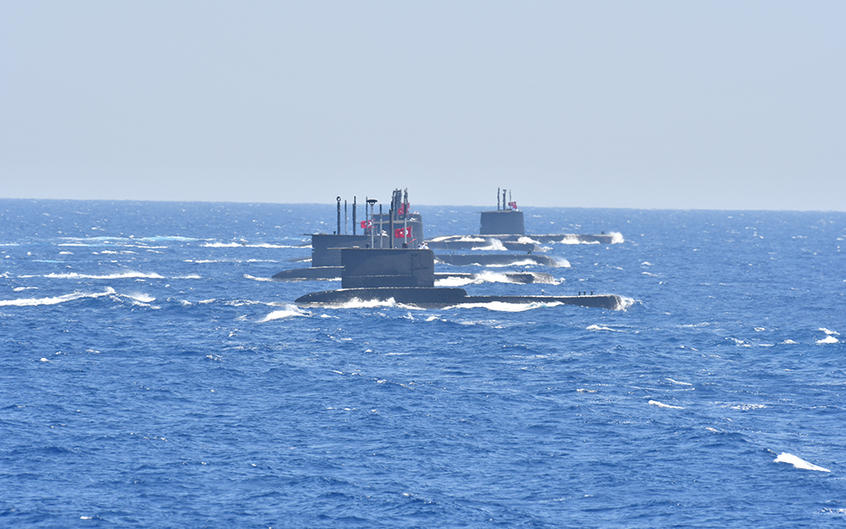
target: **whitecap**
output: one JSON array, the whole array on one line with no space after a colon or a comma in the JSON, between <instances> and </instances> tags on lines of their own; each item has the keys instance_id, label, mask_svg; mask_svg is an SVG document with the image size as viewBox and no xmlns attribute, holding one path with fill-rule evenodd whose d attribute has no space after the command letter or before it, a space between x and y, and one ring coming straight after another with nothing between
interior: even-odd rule
<instances>
[{"instance_id":1,"label":"whitecap","mask_svg":"<svg viewBox=\"0 0 846 529\"><path fill-rule=\"evenodd\" d=\"M611 232L610 234L612 237L611 244L617 244L624 243L625 241L623 235L619 232Z\"/></svg>"},{"instance_id":2,"label":"whitecap","mask_svg":"<svg viewBox=\"0 0 846 529\"><path fill-rule=\"evenodd\" d=\"M123 272L103 275L72 273L52 273L42 276L46 278L57 279L121 279L138 278L163 279L163 276L156 273L150 273L131 271Z\"/></svg>"},{"instance_id":3,"label":"whitecap","mask_svg":"<svg viewBox=\"0 0 846 529\"><path fill-rule=\"evenodd\" d=\"M140 303L149 303L154 302L156 298L148 294L144 293L131 293L127 294L122 294L123 297L129 298Z\"/></svg>"},{"instance_id":4,"label":"whitecap","mask_svg":"<svg viewBox=\"0 0 846 529\"><path fill-rule=\"evenodd\" d=\"M95 293L75 292L59 296L36 298L27 298L8 300L0 300L0 306L17 306L21 307L28 306L54 305L76 300L86 298L97 298L109 295L114 294L115 290L108 286L105 291L100 293Z\"/></svg>"},{"instance_id":5,"label":"whitecap","mask_svg":"<svg viewBox=\"0 0 846 529\"><path fill-rule=\"evenodd\" d=\"M816 341L817 344L828 344L839 343L839 339L832 335L829 335L822 339Z\"/></svg>"},{"instance_id":6,"label":"whitecap","mask_svg":"<svg viewBox=\"0 0 846 529\"><path fill-rule=\"evenodd\" d=\"M38 289L38 287L30 286L20 286L22 287L17 287L13 288L14 293L15 292L19 292L27 290L33 290Z\"/></svg>"},{"instance_id":7,"label":"whitecap","mask_svg":"<svg viewBox=\"0 0 846 529\"><path fill-rule=\"evenodd\" d=\"M445 307L445 310L457 308L484 308L488 310L500 312L522 312L539 308L557 306L563 304L560 302L541 302L519 303L512 303L500 301L492 301L483 303L464 303Z\"/></svg>"},{"instance_id":8,"label":"whitecap","mask_svg":"<svg viewBox=\"0 0 846 529\"><path fill-rule=\"evenodd\" d=\"M266 282L268 281L272 281L272 279L270 278L260 277L256 277L249 274L243 274L244 278L256 281Z\"/></svg>"},{"instance_id":9,"label":"whitecap","mask_svg":"<svg viewBox=\"0 0 846 529\"><path fill-rule=\"evenodd\" d=\"M647 404L655 406L662 408L673 409L684 409L684 407L667 404L654 400L649 400Z\"/></svg>"},{"instance_id":10,"label":"whitecap","mask_svg":"<svg viewBox=\"0 0 846 529\"><path fill-rule=\"evenodd\" d=\"M631 306L635 304L636 300L632 298L624 296L619 296L619 300L617 304L613 310L623 311L627 311Z\"/></svg>"},{"instance_id":11,"label":"whitecap","mask_svg":"<svg viewBox=\"0 0 846 529\"><path fill-rule=\"evenodd\" d=\"M198 274L187 274L189 275L177 276L172 277L172 279L203 279L201 278L203 277Z\"/></svg>"},{"instance_id":12,"label":"whitecap","mask_svg":"<svg viewBox=\"0 0 846 529\"><path fill-rule=\"evenodd\" d=\"M539 245L541 241L538 241L526 236L522 236L517 239L518 244L519 243L524 244L535 244Z\"/></svg>"},{"instance_id":13,"label":"whitecap","mask_svg":"<svg viewBox=\"0 0 846 529\"><path fill-rule=\"evenodd\" d=\"M785 452L781 452L772 462L781 463L787 463L793 465L795 468L823 472L831 472L829 469L819 466L813 464L792 454Z\"/></svg>"},{"instance_id":14,"label":"whitecap","mask_svg":"<svg viewBox=\"0 0 846 529\"><path fill-rule=\"evenodd\" d=\"M688 382L679 381L668 377L664 379L673 384L684 386L693 386L693 384Z\"/></svg>"},{"instance_id":15,"label":"whitecap","mask_svg":"<svg viewBox=\"0 0 846 529\"><path fill-rule=\"evenodd\" d=\"M496 238L491 238L486 246L472 247L471 250L488 251L506 251L507 249L503 244L501 240Z\"/></svg>"},{"instance_id":16,"label":"whitecap","mask_svg":"<svg viewBox=\"0 0 846 529\"><path fill-rule=\"evenodd\" d=\"M586 330L595 331L602 331L619 332L623 332L623 331L611 328L611 327L604 326L596 324L593 324L586 327Z\"/></svg>"},{"instance_id":17,"label":"whitecap","mask_svg":"<svg viewBox=\"0 0 846 529\"><path fill-rule=\"evenodd\" d=\"M826 328L819 328L818 330L823 332L827 335L838 335L840 334L836 331L831 330Z\"/></svg>"},{"instance_id":18,"label":"whitecap","mask_svg":"<svg viewBox=\"0 0 846 529\"><path fill-rule=\"evenodd\" d=\"M295 305L289 304L283 309L273 311L257 322L262 323L275 320L291 318L292 317L302 317L307 316L310 314L303 311Z\"/></svg>"},{"instance_id":19,"label":"whitecap","mask_svg":"<svg viewBox=\"0 0 846 529\"><path fill-rule=\"evenodd\" d=\"M786 339L780 343L785 344L796 344L799 343L791 339Z\"/></svg>"}]
</instances>

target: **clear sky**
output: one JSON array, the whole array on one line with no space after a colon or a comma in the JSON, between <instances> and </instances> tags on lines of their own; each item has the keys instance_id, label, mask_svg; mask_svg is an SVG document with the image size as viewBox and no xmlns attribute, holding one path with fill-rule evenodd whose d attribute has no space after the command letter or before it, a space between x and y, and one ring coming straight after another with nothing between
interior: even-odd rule
<instances>
[{"instance_id":1,"label":"clear sky","mask_svg":"<svg viewBox=\"0 0 846 529\"><path fill-rule=\"evenodd\" d=\"M417 204L494 204L496 187L510 187L519 205L658 208L846 210L846 1L831 1L436 1L217 1L11 0L0 3L0 197L291 202L333 202L335 196L374 195L387 200L393 187L406 186Z\"/></svg>"}]
</instances>

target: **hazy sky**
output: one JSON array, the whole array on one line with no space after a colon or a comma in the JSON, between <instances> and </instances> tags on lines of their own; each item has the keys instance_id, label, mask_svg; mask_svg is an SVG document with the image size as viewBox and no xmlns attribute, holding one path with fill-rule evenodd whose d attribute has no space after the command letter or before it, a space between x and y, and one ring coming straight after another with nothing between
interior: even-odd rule
<instances>
[{"instance_id":1,"label":"hazy sky","mask_svg":"<svg viewBox=\"0 0 846 529\"><path fill-rule=\"evenodd\" d=\"M375 195L387 200L393 187L408 186L413 202L425 204L493 204L497 186L510 187L520 205L675 208L846 210L846 2L842 1L430 1L168 1L7 0L0 4L0 197L89 198L287 202L333 202L335 196Z\"/></svg>"}]
</instances>

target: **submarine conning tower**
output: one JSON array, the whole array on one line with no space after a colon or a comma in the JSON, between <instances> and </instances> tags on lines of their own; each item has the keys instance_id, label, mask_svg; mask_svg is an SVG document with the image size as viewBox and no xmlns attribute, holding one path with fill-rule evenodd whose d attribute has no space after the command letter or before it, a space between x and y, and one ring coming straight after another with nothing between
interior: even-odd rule
<instances>
[{"instance_id":1,"label":"submarine conning tower","mask_svg":"<svg viewBox=\"0 0 846 529\"><path fill-rule=\"evenodd\" d=\"M340 251L343 269L342 274L342 288L408 287L434 287L434 266L433 251L426 249L394 248L345 248Z\"/></svg>"},{"instance_id":2,"label":"submarine conning tower","mask_svg":"<svg viewBox=\"0 0 846 529\"><path fill-rule=\"evenodd\" d=\"M357 223L357 201L355 196L352 205L352 234L347 232L348 222L348 204L344 200L343 209L343 224L342 219L341 197L337 196L337 230L333 233L320 233L312 234L312 254L311 267L342 266L340 249L348 247L371 248L389 248L396 247L417 248L424 239L422 218L418 213L411 213L407 190L394 189L388 213L382 214L375 211L376 199L368 199L365 203L365 220ZM361 228L362 233L356 233L357 228Z\"/></svg>"},{"instance_id":3,"label":"submarine conning tower","mask_svg":"<svg viewBox=\"0 0 846 529\"><path fill-rule=\"evenodd\" d=\"M525 234L524 219L523 212L518 210L516 202L511 200L506 201L507 195L510 200L510 192L504 189L497 188L497 209L494 211L485 211L481 212L479 233L482 235L494 235L498 234L521 235Z\"/></svg>"}]
</instances>

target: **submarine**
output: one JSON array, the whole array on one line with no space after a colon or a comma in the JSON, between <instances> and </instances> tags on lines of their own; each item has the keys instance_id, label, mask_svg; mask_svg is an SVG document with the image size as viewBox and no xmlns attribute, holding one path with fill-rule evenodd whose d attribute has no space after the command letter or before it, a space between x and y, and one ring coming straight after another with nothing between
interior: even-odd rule
<instances>
[{"instance_id":1,"label":"submarine","mask_svg":"<svg viewBox=\"0 0 846 529\"><path fill-rule=\"evenodd\" d=\"M311 267L283 270L273 275L271 279L277 281L337 280L342 277L341 249L346 248L418 248L424 239L423 222L421 213L411 211L407 190L394 189L387 213L383 213L381 203L376 214L376 199L365 199L365 221L357 222L358 203L357 198L353 196L352 209L352 234L348 233L348 203L344 202L344 221L342 225L341 197L336 197L336 231L330 234L324 233L311 234ZM525 272L504 272L507 281L518 283L551 283L555 280L545 274ZM464 279L472 281L478 278L478 274L443 272L435 274L435 280L454 279ZM363 233L355 233L360 227ZM297 259L298 263L308 259Z\"/></svg>"},{"instance_id":2,"label":"submarine","mask_svg":"<svg viewBox=\"0 0 846 529\"><path fill-rule=\"evenodd\" d=\"M479 235L487 239L498 239L507 249L509 244L570 243L598 243L611 244L624 242L621 233L579 234L526 234L523 212L518 209L516 201L511 200L511 191L504 189L497 188L497 210L484 211L480 212L480 224ZM435 244L437 248L464 249L466 245L467 235L454 235L435 238L426 244Z\"/></svg>"},{"instance_id":3,"label":"submarine","mask_svg":"<svg viewBox=\"0 0 846 529\"><path fill-rule=\"evenodd\" d=\"M434 287L434 253L431 249L390 248L345 248L340 250L342 266L342 288L335 290L313 292L297 298L294 303L303 306L317 306L341 304L355 300L366 301L391 301L427 308L440 308L461 305L496 302L509 303L556 303L617 310L628 306L624 297L614 294L551 296L543 295L471 296L462 288Z\"/></svg>"},{"instance_id":4,"label":"submarine","mask_svg":"<svg viewBox=\"0 0 846 529\"><path fill-rule=\"evenodd\" d=\"M347 201L344 202L344 219L343 228L347 233L342 233L341 209L341 197L337 196L337 230L331 234L321 233L311 234L311 267L279 271L271 277L276 281L329 280L340 278L342 269L340 252L341 248L369 247L388 248L399 244L399 240L403 241L402 246L416 248L423 239L423 226L422 217L419 213L410 211L407 190L403 191L395 189L392 194L390 211L388 215L375 213L376 199L365 199L365 220L357 222L358 203L357 198L353 196L352 211L352 234L348 233L347 222ZM363 233L356 233L359 226Z\"/></svg>"}]
</instances>

